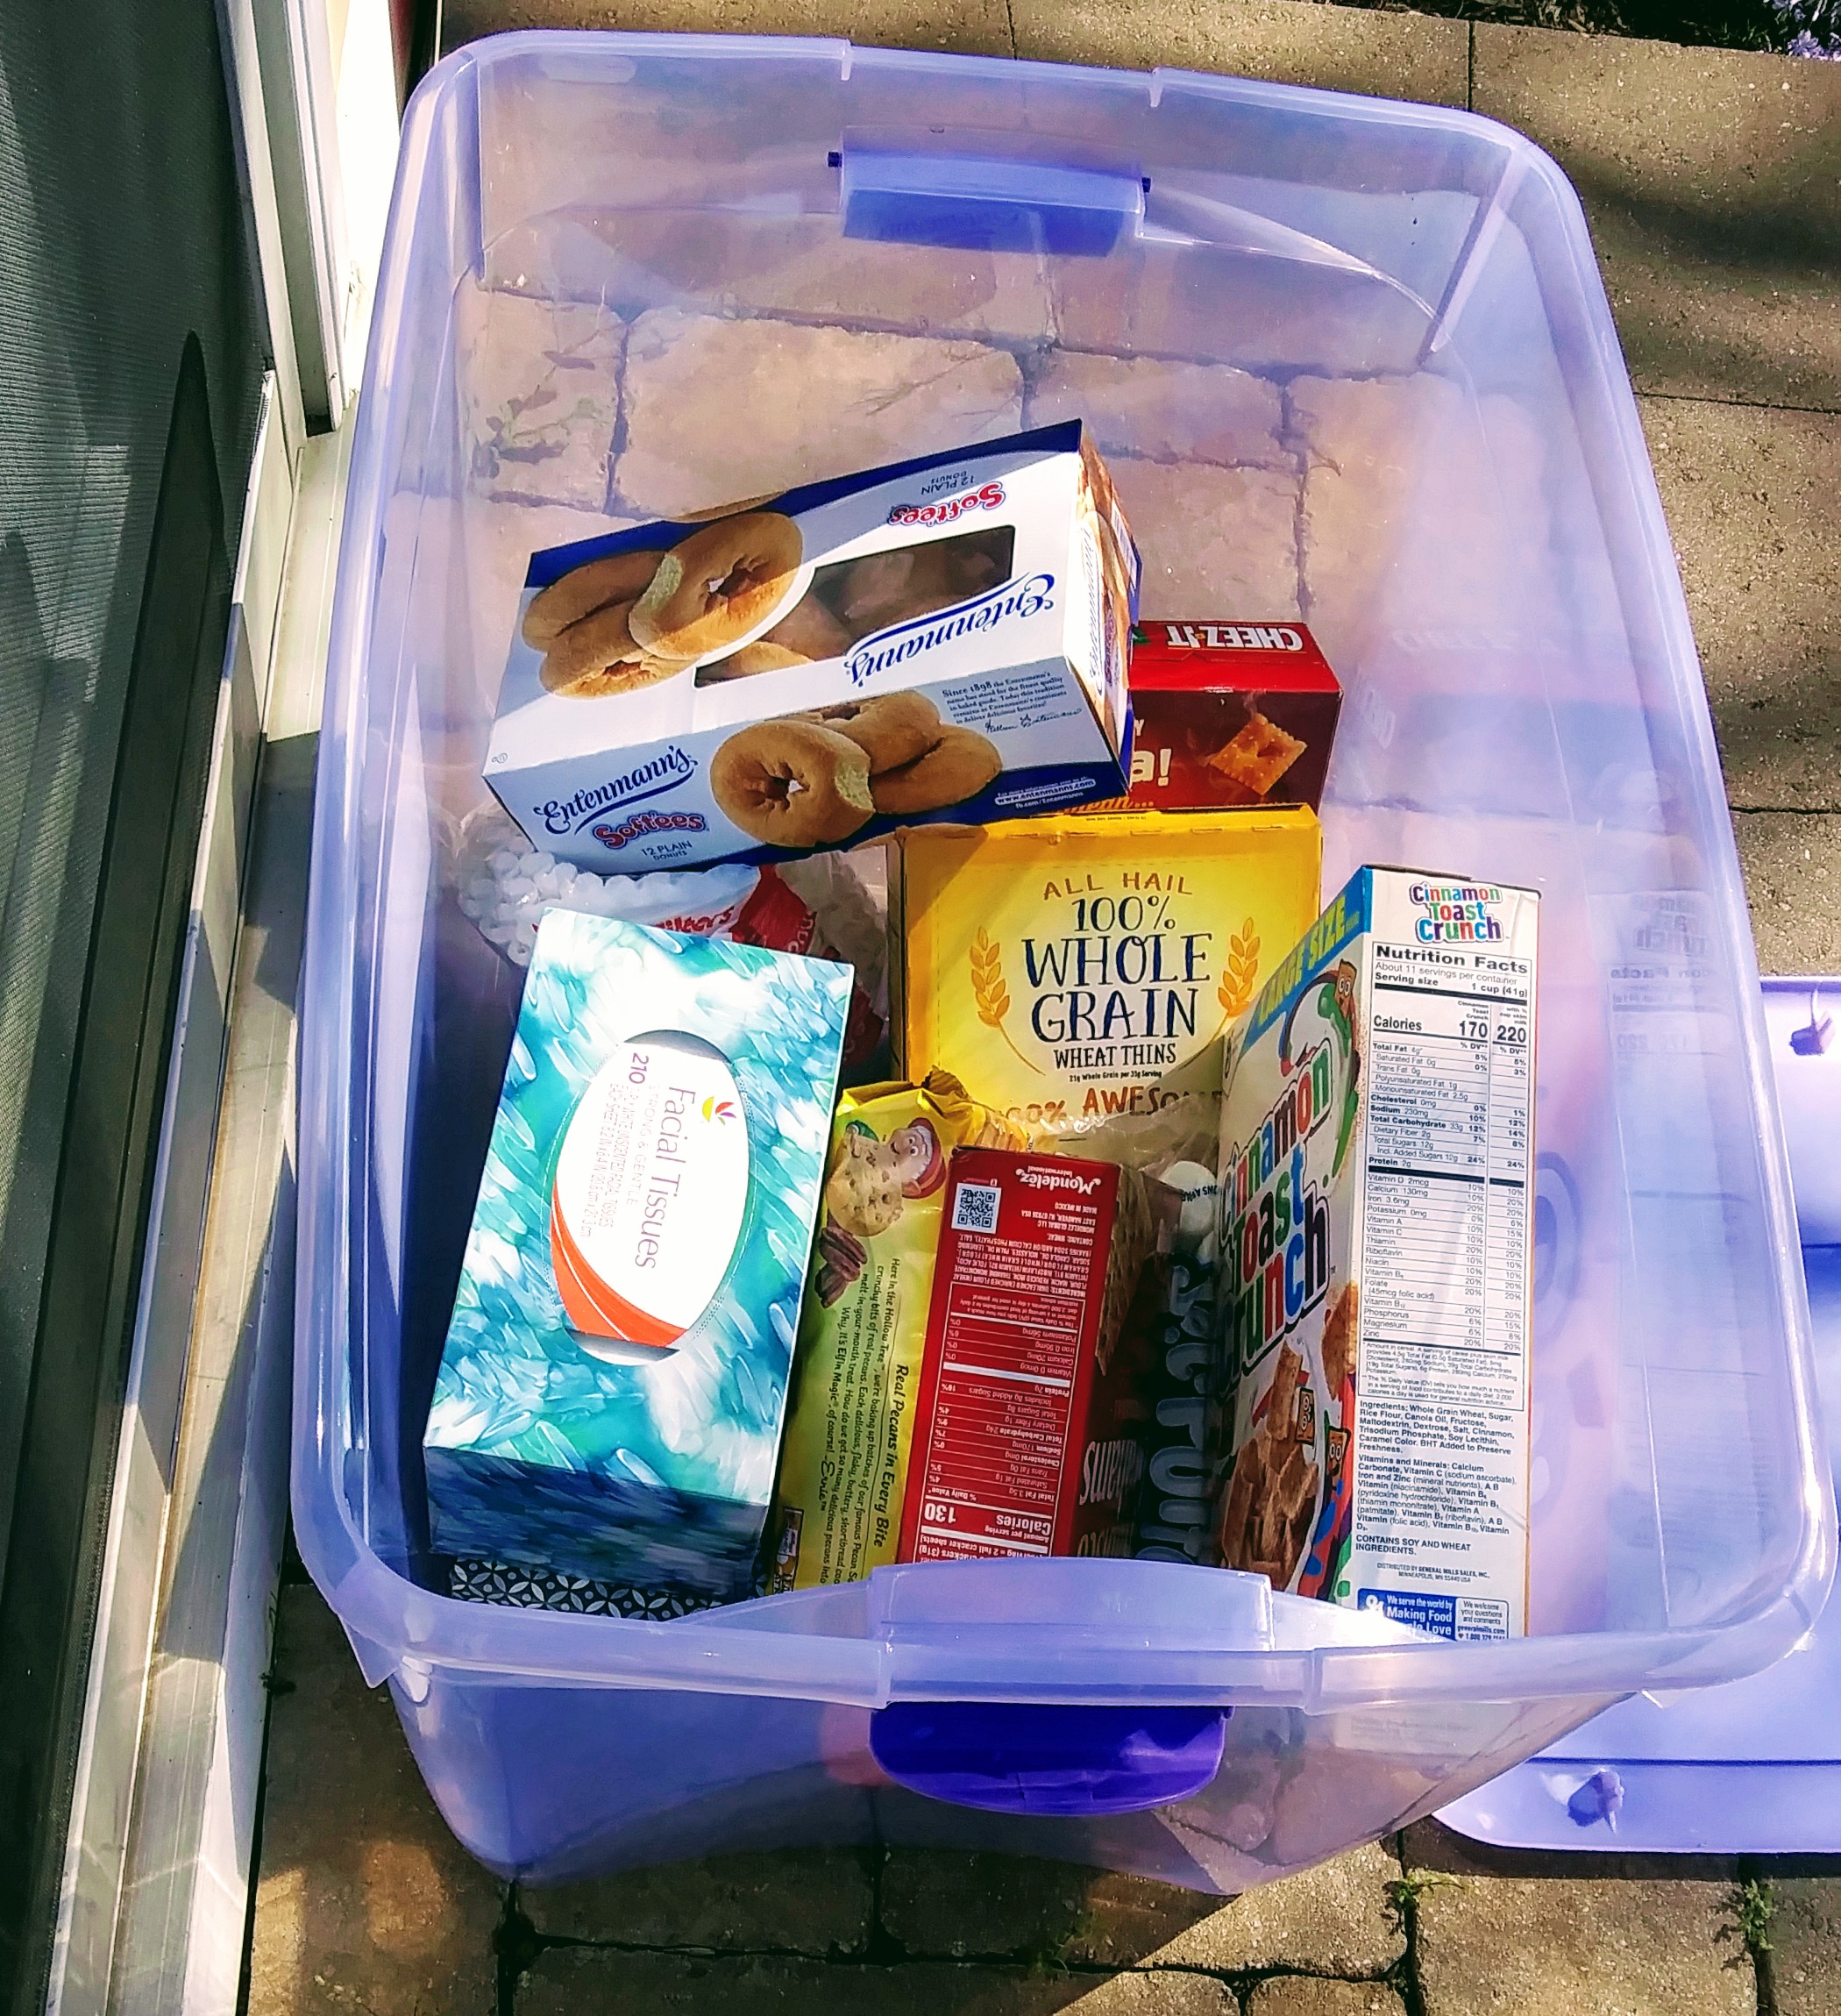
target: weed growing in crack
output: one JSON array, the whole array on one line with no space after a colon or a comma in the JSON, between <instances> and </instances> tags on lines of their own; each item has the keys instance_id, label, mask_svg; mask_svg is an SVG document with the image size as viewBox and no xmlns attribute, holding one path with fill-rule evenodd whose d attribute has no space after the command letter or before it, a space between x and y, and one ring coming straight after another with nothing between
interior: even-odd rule
<instances>
[{"instance_id":1,"label":"weed growing in crack","mask_svg":"<svg viewBox=\"0 0 1841 2016\"><path fill-rule=\"evenodd\" d=\"M1385 1910L1393 1931L1404 1938L1410 1938L1415 1929L1419 1899L1429 1891L1445 1886L1454 1880L1446 1873L1428 1870L1408 1870L1385 1884Z\"/></svg>"},{"instance_id":2,"label":"weed growing in crack","mask_svg":"<svg viewBox=\"0 0 1841 2016\"><path fill-rule=\"evenodd\" d=\"M1724 1900L1731 1917L1715 1933L1716 1943L1733 1945L1735 1951L1722 1964L1735 1970L1750 1965L1754 1974L1759 2016L1777 2016L1777 2002L1770 1927L1779 1907L1769 1881L1745 1870L1742 1863L1740 1877Z\"/></svg>"},{"instance_id":3,"label":"weed growing in crack","mask_svg":"<svg viewBox=\"0 0 1841 2016\"><path fill-rule=\"evenodd\" d=\"M1402 1874L1383 1885L1383 1910L1402 1943L1402 1952L1386 1977L1401 1998L1409 2016L1428 2016L1419 1971L1419 1906L1426 1893L1451 1883L1453 1878L1444 1872L1407 1866L1404 1835L1395 1835L1388 1844L1400 1863Z\"/></svg>"},{"instance_id":4,"label":"weed growing in crack","mask_svg":"<svg viewBox=\"0 0 1841 2016\"><path fill-rule=\"evenodd\" d=\"M1747 1876L1735 1887L1729 1902L1736 1918L1738 1933L1748 1949L1753 1953L1772 1951L1769 1929L1778 1908L1769 1882L1755 1876Z\"/></svg>"}]
</instances>

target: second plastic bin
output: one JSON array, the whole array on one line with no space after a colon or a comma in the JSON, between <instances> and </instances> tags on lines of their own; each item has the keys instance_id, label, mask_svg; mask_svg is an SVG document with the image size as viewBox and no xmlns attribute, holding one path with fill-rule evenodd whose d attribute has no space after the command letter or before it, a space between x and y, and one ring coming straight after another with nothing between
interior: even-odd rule
<instances>
[{"instance_id":1,"label":"second plastic bin","mask_svg":"<svg viewBox=\"0 0 1841 2016\"><path fill-rule=\"evenodd\" d=\"M1841 1850L1841 1735L1833 1710L1841 1692L1841 1606L1833 1598L1793 1655L1760 1675L1690 1694L1627 1700L1439 1813L1447 1824L1496 1847L1717 1854L1833 1854ZM1841 1474L1841 980L1771 978L1762 982L1767 1033L1790 1160L1830 1461Z\"/></svg>"},{"instance_id":2,"label":"second plastic bin","mask_svg":"<svg viewBox=\"0 0 1841 2016\"><path fill-rule=\"evenodd\" d=\"M373 1682L388 1679L422 1770L460 1838L495 1869L546 1881L641 1860L790 1841L949 1841L1063 1856L1229 1891L1283 1874L1446 1803L1624 1693L1716 1682L1762 1667L1799 1637L1827 1592L1834 1521L1812 1432L1806 1314L1737 865L1690 634L1639 427L1577 202L1553 163L1513 133L1466 115L1172 73L1140 75L853 49L841 43L514 35L451 58L425 82L409 113L354 455L331 641L302 1017L295 1516L302 1553ZM1371 858L1537 885L1542 891L1532 1636L1498 1645L1418 1642L1236 1574L1078 1560L928 1567L667 1623L497 1609L450 1600L428 1549L418 1439L509 1036L517 978L457 910L454 885L526 554L607 524L696 508L1079 411L1093 423L1146 553L1148 615L1311 620L1349 693L1325 809L1328 886Z\"/></svg>"}]
</instances>

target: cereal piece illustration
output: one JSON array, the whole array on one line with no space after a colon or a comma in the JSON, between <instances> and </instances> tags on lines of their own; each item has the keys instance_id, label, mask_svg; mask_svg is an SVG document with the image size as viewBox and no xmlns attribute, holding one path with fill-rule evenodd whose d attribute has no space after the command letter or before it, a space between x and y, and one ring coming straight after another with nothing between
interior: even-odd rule
<instances>
[{"instance_id":1,"label":"cereal piece illustration","mask_svg":"<svg viewBox=\"0 0 1841 2016\"><path fill-rule=\"evenodd\" d=\"M918 1120L896 1130L885 1142L865 1123L853 1121L845 1129L825 1193L828 1223L859 1239L874 1238L892 1227L901 1218L906 1200L932 1195L945 1181L947 1159L937 1134L928 1121Z\"/></svg>"},{"instance_id":2,"label":"cereal piece illustration","mask_svg":"<svg viewBox=\"0 0 1841 2016\"><path fill-rule=\"evenodd\" d=\"M1220 1548L1224 1566L1266 1575L1276 1589L1286 1588L1301 1557L1316 1506L1319 1471L1311 1453L1315 1421L1314 1399L1300 1355L1289 1343L1281 1347L1259 1430L1242 1445L1235 1461L1221 1521ZM1311 1423L1309 1438L1301 1424Z\"/></svg>"}]
</instances>

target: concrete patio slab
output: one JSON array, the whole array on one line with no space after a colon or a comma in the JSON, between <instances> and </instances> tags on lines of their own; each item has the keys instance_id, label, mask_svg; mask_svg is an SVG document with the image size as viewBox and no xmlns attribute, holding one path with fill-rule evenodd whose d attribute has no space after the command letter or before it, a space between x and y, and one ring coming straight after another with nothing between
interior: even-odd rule
<instances>
[{"instance_id":1,"label":"concrete patio slab","mask_svg":"<svg viewBox=\"0 0 1841 2016\"><path fill-rule=\"evenodd\" d=\"M1475 25L1471 108L1525 132L1560 159L1584 200L1633 380L1639 390L1759 403L1841 409L1841 315L1837 314L1836 275L1841 273L1841 65L1481 24Z\"/></svg>"},{"instance_id":2,"label":"concrete patio slab","mask_svg":"<svg viewBox=\"0 0 1841 2016\"><path fill-rule=\"evenodd\" d=\"M1229 1986L1207 1976L1172 1972L1079 1973L1059 1970L920 1963L886 1967L828 1965L820 1962L765 1958L709 1959L681 1955L636 1954L575 1947L540 1956L517 1993L515 2016L575 2016L592 2009L613 2016L859 2016L871 2009L879 2016L1237 2016L1237 2000Z\"/></svg>"},{"instance_id":3,"label":"concrete patio slab","mask_svg":"<svg viewBox=\"0 0 1841 2016\"><path fill-rule=\"evenodd\" d=\"M1360 1984L1283 1976L1254 1984L1243 2005L1246 2016L1404 2016L1404 2005L1394 1987L1377 1984Z\"/></svg>"},{"instance_id":4,"label":"concrete patio slab","mask_svg":"<svg viewBox=\"0 0 1841 2016\"><path fill-rule=\"evenodd\" d=\"M1027 1952L1045 1954L1062 1964L1202 1968L1222 1973L1290 1967L1350 1976L1382 1974L1400 1958L1404 1944L1388 1913L1388 1885L1400 1876L1397 1862L1378 1847L1369 1845L1302 1875L1262 1887L1228 1904L1148 1881L1055 1863L992 1856L893 1850L880 1880L881 1923L908 1953L953 1958Z\"/></svg>"},{"instance_id":5,"label":"concrete patio slab","mask_svg":"<svg viewBox=\"0 0 1841 2016\"><path fill-rule=\"evenodd\" d=\"M1764 972L1831 974L1841 971L1841 816L1771 812L1734 814L1734 825L1746 885L1759 970Z\"/></svg>"},{"instance_id":6,"label":"concrete patio slab","mask_svg":"<svg viewBox=\"0 0 1841 2016\"><path fill-rule=\"evenodd\" d=\"M1841 1877L1778 1877L1770 1886L1775 1910L1769 1929L1772 1973L1777 2016L1829 2016L1841 2005Z\"/></svg>"},{"instance_id":7,"label":"concrete patio slab","mask_svg":"<svg viewBox=\"0 0 1841 2016\"><path fill-rule=\"evenodd\" d=\"M1620 1882L1594 1877L1589 1863L1579 1877L1532 1878L1454 1876L1434 1881L1418 1898L1418 1970L1428 2016L1754 2016L1756 1984L1748 1956L1731 1932L1730 1887L1715 1883L1661 1880Z\"/></svg>"},{"instance_id":8,"label":"concrete patio slab","mask_svg":"<svg viewBox=\"0 0 1841 2016\"><path fill-rule=\"evenodd\" d=\"M539 1934L551 1939L608 1941L624 1946L827 1956L863 1954L870 1946L874 1909L870 1854L849 1849L790 1849L770 1855L743 1855L625 1872L591 1883L522 1892L520 1905Z\"/></svg>"},{"instance_id":9,"label":"concrete patio slab","mask_svg":"<svg viewBox=\"0 0 1841 2016\"><path fill-rule=\"evenodd\" d=\"M273 1685L247 2016L347 2016L359 2010L399 2016L487 2016L496 2002L496 1965L491 1941L501 1905L499 1884L459 1847L421 1783L387 1693L366 1689L341 1628L310 1585L282 1589L272 1664Z\"/></svg>"},{"instance_id":10,"label":"concrete patio slab","mask_svg":"<svg viewBox=\"0 0 1841 2016\"><path fill-rule=\"evenodd\" d=\"M1468 24L1425 15L1272 0L1168 0L1155 5L1119 5L1115 0L1010 0L1019 57L1141 69L1172 68L1244 75L1269 81L1456 106L1466 103L1469 46Z\"/></svg>"},{"instance_id":11,"label":"concrete patio slab","mask_svg":"<svg viewBox=\"0 0 1841 2016\"><path fill-rule=\"evenodd\" d=\"M863 46L936 49L949 53L1007 56L1015 53L1005 0L447 0L443 10L443 48L451 50L482 35L527 28L617 28L633 32L700 32L844 38Z\"/></svg>"},{"instance_id":12,"label":"concrete patio slab","mask_svg":"<svg viewBox=\"0 0 1841 2016\"><path fill-rule=\"evenodd\" d=\"M1841 811L1841 416L1653 397L1641 402L1645 428L1687 593L1732 806L1745 810Z\"/></svg>"}]
</instances>

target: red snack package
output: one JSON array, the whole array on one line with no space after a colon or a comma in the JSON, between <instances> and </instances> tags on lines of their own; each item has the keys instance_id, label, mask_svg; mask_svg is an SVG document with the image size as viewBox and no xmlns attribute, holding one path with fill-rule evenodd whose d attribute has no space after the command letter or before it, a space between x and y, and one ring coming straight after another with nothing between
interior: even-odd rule
<instances>
[{"instance_id":1,"label":"red snack package","mask_svg":"<svg viewBox=\"0 0 1841 2016\"><path fill-rule=\"evenodd\" d=\"M841 958L827 942L815 913L770 865L761 867L759 880L733 923L730 935L737 942L776 951L820 958ZM848 1071L876 1053L886 1034L885 1022L859 980L853 984L842 1062Z\"/></svg>"},{"instance_id":2,"label":"red snack package","mask_svg":"<svg viewBox=\"0 0 1841 2016\"><path fill-rule=\"evenodd\" d=\"M1134 627L1129 680L1135 723L1129 805L1169 810L1202 809L1264 803L1319 806L1341 698L1339 682L1304 624L1157 621Z\"/></svg>"},{"instance_id":3,"label":"red snack package","mask_svg":"<svg viewBox=\"0 0 1841 2016\"><path fill-rule=\"evenodd\" d=\"M1072 1552L1098 1347L1109 1313L1108 1279L1121 1172L1104 1163L992 1150L962 1150L953 1153L931 1300L898 1557L900 1561L1034 1556Z\"/></svg>"}]
</instances>

